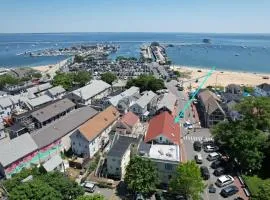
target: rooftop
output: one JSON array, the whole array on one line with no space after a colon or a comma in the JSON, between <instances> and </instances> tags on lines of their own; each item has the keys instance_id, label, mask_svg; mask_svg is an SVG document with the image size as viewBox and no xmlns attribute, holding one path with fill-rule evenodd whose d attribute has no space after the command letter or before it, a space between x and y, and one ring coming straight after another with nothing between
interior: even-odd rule
<instances>
[{"instance_id":1,"label":"rooftop","mask_svg":"<svg viewBox=\"0 0 270 200\"><path fill-rule=\"evenodd\" d=\"M12 103L9 97L0 97L0 105L2 108L6 108L7 107L12 106Z\"/></svg>"},{"instance_id":2,"label":"rooftop","mask_svg":"<svg viewBox=\"0 0 270 200\"><path fill-rule=\"evenodd\" d=\"M137 93L139 93L139 88L134 86L132 86L132 87L121 93L120 94L110 98L110 100L109 100L112 105L117 106L118 102L122 99L126 97L128 97L132 96Z\"/></svg>"},{"instance_id":3,"label":"rooftop","mask_svg":"<svg viewBox=\"0 0 270 200\"><path fill-rule=\"evenodd\" d=\"M155 96L157 96L154 92L150 91L146 91L143 95L143 96L140 97L136 102L136 104L140 106L141 108L145 108L147 105L148 104L150 103Z\"/></svg>"},{"instance_id":4,"label":"rooftop","mask_svg":"<svg viewBox=\"0 0 270 200\"><path fill-rule=\"evenodd\" d=\"M37 85L35 86L27 89L28 92L33 93L37 93L48 89L52 87L53 86L49 83L43 83L45 84Z\"/></svg>"},{"instance_id":5,"label":"rooftop","mask_svg":"<svg viewBox=\"0 0 270 200\"><path fill-rule=\"evenodd\" d=\"M64 93L66 90L61 86L57 86L55 87L54 87L48 90L48 93L54 96L58 94Z\"/></svg>"},{"instance_id":6,"label":"rooftop","mask_svg":"<svg viewBox=\"0 0 270 200\"><path fill-rule=\"evenodd\" d=\"M48 120L55 116L64 112L67 111L67 110L75 107L75 104L71 101L69 99L65 98L65 99L60 100L53 103L43 108L33 112L31 115L33 117L38 120L38 121L42 123L43 122Z\"/></svg>"},{"instance_id":7,"label":"rooftop","mask_svg":"<svg viewBox=\"0 0 270 200\"><path fill-rule=\"evenodd\" d=\"M48 172L52 171L62 163L63 163L63 161L59 154L57 154L51 158L43 164L43 166L47 172Z\"/></svg>"},{"instance_id":8,"label":"rooftop","mask_svg":"<svg viewBox=\"0 0 270 200\"><path fill-rule=\"evenodd\" d=\"M108 153L107 156L116 157L117 157L121 158L127 150L131 144L137 144L139 142L140 138L133 137L120 135L117 135L115 136L119 138L115 138L115 141Z\"/></svg>"},{"instance_id":9,"label":"rooftop","mask_svg":"<svg viewBox=\"0 0 270 200\"><path fill-rule=\"evenodd\" d=\"M122 122L131 127L132 127L139 121L139 117L133 113L131 112L126 113L121 119L121 123Z\"/></svg>"},{"instance_id":10,"label":"rooftop","mask_svg":"<svg viewBox=\"0 0 270 200\"><path fill-rule=\"evenodd\" d=\"M37 143L38 147L41 148L48 145L69 133L77 128L98 113L97 112L96 110L90 107L83 107L69 113L65 116L58 120L32 133L31 135L36 143Z\"/></svg>"},{"instance_id":11,"label":"rooftop","mask_svg":"<svg viewBox=\"0 0 270 200\"><path fill-rule=\"evenodd\" d=\"M83 124L79 129L80 133L89 141L90 141L100 134L102 131L110 125L117 120L120 115L120 114L115 107L111 106L106 109L98 114L94 117Z\"/></svg>"},{"instance_id":12,"label":"rooftop","mask_svg":"<svg viewBox=\"0 0 270 200\"><path fill-rule=\"evenodd\" d=\"M270 90L270 84L266 83L264 83L257 86L258 87L263 90L267 92L269 92Z\"/></svg>"},{"instance_id":13,"label":"rooftop","mask_svg":"<svg viewBox=\"0 0 270 200\"><path fill-rule=\"evenodd\" d=\"M139 153L141 156L148 157L152 159L164 160L169 161L175 161L179 162L181 161L180 154L180 150L179 145L169 145L151 144L143 144L143 142L142 142L139 147Z\"/></svg>"},{"instance_id":14,"label":"rooftop","mask_svg":"<svg viewBox=\"0 0 270 200\"><path fill-rule=\"evenodd\" d=\"M27 103L33 108L35 107L49 102L52 101L52 98L47 95L43 95L41 96L40 96L36 98L28 100Z\"/></svg>"},{"instance_id":15,"label":"rooftop","mask_svg":"<svg viewBox=\"0 0 270 200\"><path fill-rule=\"evenodd\" d=\"M148 129L144 140L145 142L149 142L156 139L158 136L162 135L175 144L179 144L180 140L180 128L179 124L174 122L174 119L172 115L171 115L166 111L165 111L154 117L150 120Z\"/></svg>"},{"instance_id":16,"label":"rooftop","mask_svg":"<svg viewBox=\"0 0 270 200\"><path fill-rule=\"evenodd\" d=\"M22 158L28 154L35 151L38 148L35 142L28 133L26 133L24 134L19 136L12 140L11 140L7 143L1 143L0 148L0 160L1 164L5 167L19 159Z\"/></svg>"},{"instance_id":17,"label":"rooftop","mask_svg":"<svg viewBox=\"0 0 270 200\"><path fill-rule=\"evenodd\" d=\"M165 107L172 112L174 111L174 107L176 103L177 99L175 95L169 92L169 93L164 94L163 98L159 101L157 107L158 105L158 109L160 109L164 107Z\"/></svg>"},{"instance_id":18,"label":"rooftop","mask_svg":"<svg viewBox=\"0 0 270 200\"><path fill-rule=\"evenodd\" d=\"M92 80L90 84L87 85L72 92L74 94L75 94L85 100L87 100L98 94L103 91L111 87L110 85L105 82L101 80Z\"/></svg>"}]
</instances>

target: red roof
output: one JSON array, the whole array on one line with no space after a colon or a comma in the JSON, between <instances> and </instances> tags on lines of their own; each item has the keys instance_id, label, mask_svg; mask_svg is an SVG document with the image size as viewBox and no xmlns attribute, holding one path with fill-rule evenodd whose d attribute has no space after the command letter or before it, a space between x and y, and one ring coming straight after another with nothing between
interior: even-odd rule
<instances>
[{"instance_id":1,"label":"red roof","mask_svg":"<svg viewBox=\"0 0 270 200\"><path fill-rule=\"evenodd\" d=\"M139 117L133 113L131 112L126 113L122 118L121 121L122 122L131 127L132 127L139 121Z\"/></svg>"},{"instance_id":2,"label":"red roof","mask_svg":"<svg viewBox=\"0 0 270 200\"><path fill-rule=\"evenodd\" d=\"M174 119L172 115L170 115L167 111L161 113L150 120L148 130L145 137L144 141L147 142L154 140L160 135L162 135L168 139L170 141L175 144L180 144L180 128L179 124L174 122Z\"/></svg>"}]
</instances>

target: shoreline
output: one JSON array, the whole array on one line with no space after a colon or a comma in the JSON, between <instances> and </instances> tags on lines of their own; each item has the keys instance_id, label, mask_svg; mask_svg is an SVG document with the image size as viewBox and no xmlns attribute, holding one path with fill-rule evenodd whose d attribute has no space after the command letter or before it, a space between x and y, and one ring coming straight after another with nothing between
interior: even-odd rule
<instances>
[{"instance_id":1,"label":"shoreline","mask_svg":"<svg viewBox=\"0 0 270 200\"><path fill-rule=\"evenodd\" d=\"M205 84L204 87L210 86L226 86L229 84L237 84L243 86L253 86L258 85L263 83L267 83L270 84L270 73L252 72L234 71L217 69L213 73L209 78ZM199 83L195 83L195 81L189 81L188 83L188 79L194 80L207 74L207 72L212 69L211 68L183 66L179 65L175 65L170 68L172 69L183 73L187 73L191 75L189 79L186 78L183 79L185 87L186 86L191 85L191 87L195 88L199 86ZM263 77L268 77L268 79L264 79Z\"/></svg>"}]
</instances>

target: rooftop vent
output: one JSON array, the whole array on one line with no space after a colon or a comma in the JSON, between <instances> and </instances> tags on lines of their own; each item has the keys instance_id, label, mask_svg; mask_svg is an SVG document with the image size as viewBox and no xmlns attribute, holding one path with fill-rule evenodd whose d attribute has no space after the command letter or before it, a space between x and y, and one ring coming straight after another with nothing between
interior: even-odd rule
<instances>
[{"instance_id":1,"label":"rooftop vent","mask_svg":"<svg viewBox=\"0 0 270 200\"><path fill-rule=\"evenodd\" d=\"M160 155L164 155L163 151L160 149L158 151Z\"/></svg>"},{"instance_id":2,"label":"rooftop vent","mask_svg":"<svg viewBox=\"0 0 270 200\"><path fill-rule=\"evenodd\" d=\"M172 154L170 153L166 153L167 158L168 157L172 157Z\"/></svg>"}]
</instances>

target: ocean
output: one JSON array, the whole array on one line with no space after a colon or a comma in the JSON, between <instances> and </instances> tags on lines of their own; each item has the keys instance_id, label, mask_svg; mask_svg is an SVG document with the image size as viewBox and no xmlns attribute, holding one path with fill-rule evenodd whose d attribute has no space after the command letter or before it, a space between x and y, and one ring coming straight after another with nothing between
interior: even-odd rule
<instances>
[{"instance_id":1,"label":"ocean","mask_svg":"<svg viewBox=\"0 0 270 200\"><path fill-rule=\"evenodd\" d=\"M270 73L270 34L210 34L180 33L40 33L32 34L0 34L0 67L8 67L37 66L41 65L54 64L66 58L66 56L34 57L23 56L19 54L29 51L39 50L49 48L60 48L83 44L110 43L119 45L120 49L114 54L110 56L113 60L118 55L140 57L140 46L144 44L149 44L154 41L164 44L172 44L173 47L167 47L167 53L174 65L181 65L195 67L208 68L214 66L218 69L225 70L256 72ZM210 39L212 44L205 44L202 42L205 38Z\"/></svg>"}]
</instances>

